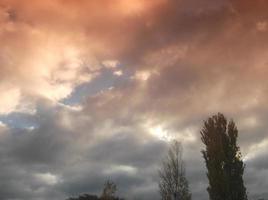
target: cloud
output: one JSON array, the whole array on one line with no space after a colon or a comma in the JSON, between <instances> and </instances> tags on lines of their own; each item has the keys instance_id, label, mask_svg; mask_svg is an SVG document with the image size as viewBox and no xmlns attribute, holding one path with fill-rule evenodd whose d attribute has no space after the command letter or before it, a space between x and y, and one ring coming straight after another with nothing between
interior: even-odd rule
<instances>
[{"instance_id":1,"label":"cloud","mask_svg":"<svg viewBox=\"0 0 268 200\"><path fill-rule=\"evenodd\" d=\"M266 197L267 182L266 178L267 164L264 160L267 139L265 118L267 118L267 38L266 34L267 14L267 3L263 1L220 0L214 1L202 0L197 2L192 0L157 0L153 1L139 0L103 0L93 1L79 0L32 1L2 0L0 6L0 89L2 96L0 103L1 122L0 133L0 182L1 186L0 195L2 199L60 199L86 192L99 193L106 178L112 178L118 185L120 194L131 199L154 199L158 197L157 184L157 170L168 147L167 137L176 138L183 141L187 175L194 198L207 199L205 167L200 152L202 148L199 132L203 120L210 115L221 111L229 117L233 117L239 128L239 142L246 164L245 181L250 197ZM72 99L78 99L73 105Z\"/></svg>"}]
</instances>

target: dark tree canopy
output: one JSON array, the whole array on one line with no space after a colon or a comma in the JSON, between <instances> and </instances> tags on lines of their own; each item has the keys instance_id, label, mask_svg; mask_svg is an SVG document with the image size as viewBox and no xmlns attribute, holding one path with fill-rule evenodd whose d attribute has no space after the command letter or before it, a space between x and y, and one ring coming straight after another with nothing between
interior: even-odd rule
<instances>
[{"instance_id":1,"label":"dark tree canopy","mask_svg":"<svg viewBox=\"0 0 268 200\"><path fill-rule=\"evenodd\" d=\"M203 129L201 131L201 137L202 141L205 145L205 149L202 152L206 164L207 170L207 176L209 181L209 185L207 189L209 194L210 200L247 200L246 189L244 185L243 178L244 168L245 166L243 162L240 150L237 144L238 131L236 125L232 120L228 122L224 115L220 113L207 119L204 123Z\"/></svg>"}]
</instances>

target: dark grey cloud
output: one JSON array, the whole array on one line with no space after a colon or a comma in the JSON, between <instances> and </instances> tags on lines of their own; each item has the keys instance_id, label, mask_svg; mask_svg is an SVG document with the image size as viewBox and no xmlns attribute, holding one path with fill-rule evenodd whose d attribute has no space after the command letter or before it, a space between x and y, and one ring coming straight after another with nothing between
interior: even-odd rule
<instances>
[{"instance_id":1,"label":"dark grey cloud","mask_svg":"<svg viewBox=\"0 0 268 200\"><path fill-rule=\"evenodd\" d=\"M252 1L232 0L202 1L157 0L152 3L143 0L133 1L118 0L112 1L103 0L97 1L30 1L4 0L0 7L0 36L1 40L0 73L1 80L0 89L3 93L1 113L6 113L1 118L6 125L0 125L0 198L4 200L14 199L25 200L34 200L61 199L87 192L99 194L105 180L111 177L118 185L120 194L128 199L158 199L157 182L157 171L169 143L160 139L158 134L165 133L183 141L187 175L194 199L208 199L206 188L207 184L205 167L200 151L202 147L199 133L203 120L212 114L222 112L236 121L239 129L239 142L246 164L245 181L250 198L268 197L266 191L268 184L267 173L268 165L265 159L267 146L267 71L267 2L260 0ZM117 61L120 67L105 69L103 61ZM112 79L113 73L117 70L122 70L122 77ZM92 78L99 77L93 82L85 81L84 72ZM71 104L71 99L77 99L78 107ZM102 85L98 81L110 83ZM82 85L89 88L81 90ZM7 115L14 110L18 112Z\"/></svg>"}]
</instances>

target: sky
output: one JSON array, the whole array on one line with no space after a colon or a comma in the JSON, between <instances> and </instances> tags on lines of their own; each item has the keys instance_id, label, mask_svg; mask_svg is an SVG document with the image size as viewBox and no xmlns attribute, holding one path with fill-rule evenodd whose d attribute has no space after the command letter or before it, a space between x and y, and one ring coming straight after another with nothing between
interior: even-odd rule
<instances>
[{"instance_id":1,"label":"sky","mask_svg":"<svg viewBox=\"0 0 268 200\"><path fill-rule=\"evenodd\" d=\"M1 200L61 200L84 193L100 194L104 181L111 178L118 186L118 194L130 200L159 200L157 171L172 139L176 139L183 144L186 173L193 199L208 200L206 172L204 161L200 152L204 147L199 139L203 121L208 117L219 112L236 122L239 132L238 142L246 165L244 179L249 198L254 199L261 197L268 199L268 165L267 154L268 142L267 125L268 109L267 105L268 95L268 16L266 0L88 0L0 0L0 196Z\"/></svg>"}]
</instances>

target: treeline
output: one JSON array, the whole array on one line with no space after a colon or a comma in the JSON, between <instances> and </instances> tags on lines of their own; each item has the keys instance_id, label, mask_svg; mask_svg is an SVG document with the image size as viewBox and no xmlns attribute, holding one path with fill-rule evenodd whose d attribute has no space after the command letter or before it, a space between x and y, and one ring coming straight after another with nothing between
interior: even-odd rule
<instances>
[{"instance_id":1,"label":"treeline","mask_svg":"<svg viewBox=\"0 0 268 200\"><path fill-rule=\"evenodd\" d=\"M69 200L125 200L122 198L120 198L116 196L117 187L115 183L113 181L109 180L105 182L104 186L103 191L100 197L96 196L98 195L85 194L78 196L80 197L72 198L67 199Z\"/></svg>"},{"instance_id":2,"label":"treeline","mask_svg":"<svg viewBox=\"0 0 268 200\"><path fill-rule=\"evenodd\" d=\"M201 140L204 145L204 149L201 150L202 155L206 164L207 172L206 172L209 184L207 190L210 200L248 200L246 188L243 181L243 176L245 165L242 159L242 155L239 147L237 143L238 134L238 130L233 120L227 120L223 114L219 113L218 114L208 118L204 123L200 132L201 136ZM171 144L166 156L163 160L162 165L159 171L159 188L160 198L163 200L191 200L191 194L186 177L185 165L182 158L183 150L181 143L174 141ZM88 194L82 195L76 198L69 198L69 200L124 200L116 196L116 185L111 181L106 181L103 191L100 197Z\"/></svg>"}]
</instances>

